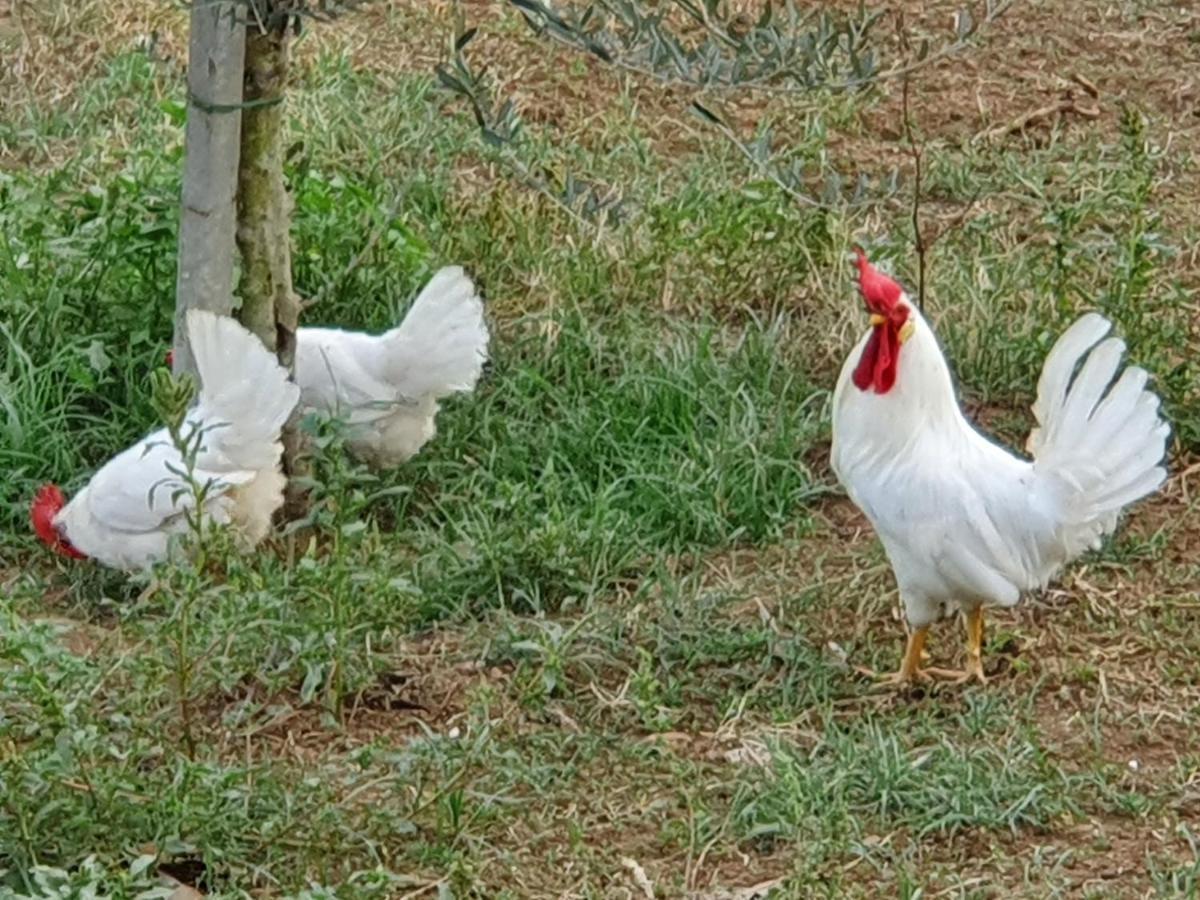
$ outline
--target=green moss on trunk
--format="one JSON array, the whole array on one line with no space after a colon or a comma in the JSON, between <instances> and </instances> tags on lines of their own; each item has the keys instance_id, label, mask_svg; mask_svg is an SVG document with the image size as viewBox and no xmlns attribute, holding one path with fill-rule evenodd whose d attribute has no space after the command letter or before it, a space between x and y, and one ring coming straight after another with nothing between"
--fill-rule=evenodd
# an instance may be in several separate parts
<instances>
[{"instance_id":1,"label":"green moss on trunk","mask_svg":"<svg viewBox=\"0 0 1200 900\"><path fill-rule=\"evenodd\" d=\"M291 202L283 176L284 150L284 95L288 65L288 33L282 30L263 33L250 25L246 40L244 99L238 184L238 216L237 241L243 262L240 320L272 349L289 371L293 370L300 303L292 284L290 242ZM304 492L295 486L296 476L305 474L298 410L284 427L284 470L290 480L284 514L289 520L301 516L305 509Z\"/></svg>"}]
</instances>

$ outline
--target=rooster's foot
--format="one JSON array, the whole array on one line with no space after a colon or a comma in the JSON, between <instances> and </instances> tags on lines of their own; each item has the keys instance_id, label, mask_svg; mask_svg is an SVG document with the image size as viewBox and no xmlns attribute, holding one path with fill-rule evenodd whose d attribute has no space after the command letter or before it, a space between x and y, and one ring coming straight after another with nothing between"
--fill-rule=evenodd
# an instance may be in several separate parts
<instances>
[{"instance_id":1,"label":"rooster's foot","mask_svg":"<svg viewBox=\"0 0 1200 900\"><path fill-rule=\"evenodd\" d=\"M962 670L939 670L950 683L961 685L973 680L982 685L987 685L987 678L984 672L981 659L969 658L966 668Z\"/></svg>"},{"instance_id":2,"label":"rooster's foot","mask_svg":"<svg viewBox=\"0 0 1200 900\"><path fill-rule=\"evenodd\" d=\"M877 683L878 687L896 687L900 688L914 685L931 683L935 681L946 681L952 683L962 683L972 676L968 673L958 670L935 667L925 667L908 670L902 669L896 672L883 674L871 673Z\"/></svg>"}]
</instances>

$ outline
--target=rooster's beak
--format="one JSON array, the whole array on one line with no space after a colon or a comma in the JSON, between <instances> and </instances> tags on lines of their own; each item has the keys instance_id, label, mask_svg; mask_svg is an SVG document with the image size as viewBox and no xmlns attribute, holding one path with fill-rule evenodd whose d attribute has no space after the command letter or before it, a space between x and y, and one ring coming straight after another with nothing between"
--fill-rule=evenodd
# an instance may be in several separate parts
<instances>
[{"instance_id":1,"label":"rooster's beak","mask_svg":"<svg viewBox=\"0 0 1200 900\"><path fill-rule=\"evenodd\" d=\"M915 330L914 324L911 319L904 323L899 330L898 335L899 343L902 344L912 337ZM886 316L876 313L871 313L869 317L869 322L872 327L877 327L884 324L889 320Z\"/></svg>"}]
</instances>

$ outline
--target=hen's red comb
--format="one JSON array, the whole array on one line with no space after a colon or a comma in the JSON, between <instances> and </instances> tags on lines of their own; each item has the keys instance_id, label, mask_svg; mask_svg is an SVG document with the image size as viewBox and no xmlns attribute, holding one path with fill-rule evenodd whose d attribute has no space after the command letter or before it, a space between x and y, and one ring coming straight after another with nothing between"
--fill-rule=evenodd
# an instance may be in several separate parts
<instances>
[{"instance_id":1,"label":"hen's red comb","mask_svg":"<svg viewBox=\"0 0 1200 900\"><path fill-rule=\"evenodd\" d=\"M30 506L30 519L33 529L40 540L56 552L71 558L81 559L86 557L64 539L55 527L53 521L58 512L66 505L66 500L60 488L52 483L40 488Z\"/></svg>"}]
</instances>

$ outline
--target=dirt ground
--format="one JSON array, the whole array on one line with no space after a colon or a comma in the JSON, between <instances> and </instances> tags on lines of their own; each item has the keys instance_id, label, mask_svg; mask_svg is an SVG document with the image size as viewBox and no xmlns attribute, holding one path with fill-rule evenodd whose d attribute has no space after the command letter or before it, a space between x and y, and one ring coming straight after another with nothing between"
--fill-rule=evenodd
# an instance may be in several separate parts
<instances>
[{"instance_id":1,"label":"dirt ground","mask_svg":"<svg viewBox=\"0 0 1200 900\"><path fill-rule=\"evenodd\" d=\"M1163 493L1137 507L1118 540L1133 549L1118 558L1074 566L1054 589L989 618L986 669L995 691L1030 698L1037 728L1053 754L1079 767L1123 767L1126 787L1174 784L1173 818L1152 816L1073 822L1050 832L929 838L924 858L939 874L920 896L1030 896L1030 871L1039 865L1054 870L1064 897L1149 897L1146 859L1190 860L1195 853L1178 823L1196 823L1200 810L1200 778L1195 754L1200 682L1194 675L1200 635L1192 626L1200 598L1200 459L1179 453ZM1037 146L1052 131L1114 139L1124 104L1134 104L1152 119L1160 143L1186 147L1200 144L1200 3L1028 1L988 26L980 45L919 70L913 78L912 119L928 145L967 148L990 142ZM847 658L847 677L866 649L903 636L892 577L865 518L842 496L819 503L801 560L792 547L716 552L701 563L703 585L745 597L730 615L788 634L797 596L827 588L858 602L824 606L805 622L805 639ZM403 651L404 669L385 675L375 688L351 699L344 726L332 740L319 712L294 707L253 734L237 733L238 753L306 761L464 726L470 698L482 690L497 699L494 714L517 730L534 727L513 699L514 666L480 663L480 647L450 626L415 637ZM687 119L688 90L663 88L546 44L516 27L480 35L476 47L531 122L587 143L590 117L617 93L639 108L656 148L668 154L693 151L698 139ZM182 67L186 55L179 14L138 0L108 3L105 31L81 42L69 29L25 26L29 0L0 0L0 90L40 102L61 103L100 66L114 45L131 45L153 34L158 55ZM655 897L653 884L686 866L687 895L698 900L750 900L765 893L792 869L787 847L754 856L700 852L653 859L660 842L653 826L628 830L611 807L654 800L634 785L630 797L579 796L592 842L608 840L630 861L604 896ZM396 0L372 4L339 28L299 46L301 64L328 50L348 52L355 65L381 73L428 72L445 56L444 37L456 5L438 0ZM857 125L831 140L829 153L907 172L912 161L897 141L904 131L899 79L881 84L881 100L855 112ZM1171 157L1155 190L1168 229L1191 240L1191 249L1169 263L1183 284L1200 286L1200 167L1187 155ZM752 758L768 734L806 729L805 721L742 727L735 720L726 727L649 735L704 768L726 764L732 753ZM946 34L956 4L892 3L878 28ZM66 646L83 655L99 652L113 636L97 625L63 620ZM771 98L707 95L740 127L750 128ZM67 139L52 149L0 151L0 165L51 165L72 149ZM938 627L930 649L939 662L954 663L961 653L959 628L949 621ZM848 862L842 873L867 896L882 896L894 887ZM502 0L466 0L460 5L467 24L505 12ZM505 877L517 895L542 896L534 870L522 877L516 865ZM508 836L533 857L558 838L528 831ZM865 693L843 710L911 703L912 697ZM600 676L593 687L598 701L620 704L621 682ZM969 865L976 874L972 883L944 881L945 872ZM575 896L569 870L552 876L561 896ZM929 209L933 222L959 215L960 204ZM889 833L876 839L901 849L913 836ZM565 730L579 727L565 706L556 712ZM209 713L217 724L229 709L219 703ZM1024 410L997 410L994 417L1025 416ZM419 24L406 29L392 27L399 16ZM240 696L233 703L261 703L263 698ZM879 628L891 616L892 635ZM742 0L752 16L759 4Z\"/></svg>"}]
</instances>

